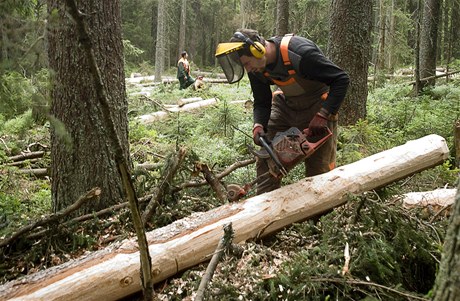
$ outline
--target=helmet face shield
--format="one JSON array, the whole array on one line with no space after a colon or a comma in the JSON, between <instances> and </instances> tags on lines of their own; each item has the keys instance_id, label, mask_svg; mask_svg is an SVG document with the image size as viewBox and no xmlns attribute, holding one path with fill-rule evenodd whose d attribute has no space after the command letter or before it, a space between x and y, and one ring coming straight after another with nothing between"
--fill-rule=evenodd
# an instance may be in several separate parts
<instances>
[{"instance_id":1,"label":"helmet face shield","mask_svg":"<svg viewBox=\"0 0 460 301\"><path fill-rule=\"evenodd\" d=\"M217 57L219 63L227 79L230 84L235 83L241 80L244 75L244 68L241 62L240 61L239 56L237 52L235 52Z\"/></svg>"},{"instance_id":2,"label":"helmet face shield","mask_svg":"<svg viewBox=\"0 0 460 301\"><path fill-rule=\"evenodd\" d=\"M244 75L244 68L241 62L238 54L238 50L242 50L245 44L241 42L233 42L231 43L223 43L219 44L216 50L216 57L229 83L235 83L241 80Z\"/></svg>"}]
</instances>

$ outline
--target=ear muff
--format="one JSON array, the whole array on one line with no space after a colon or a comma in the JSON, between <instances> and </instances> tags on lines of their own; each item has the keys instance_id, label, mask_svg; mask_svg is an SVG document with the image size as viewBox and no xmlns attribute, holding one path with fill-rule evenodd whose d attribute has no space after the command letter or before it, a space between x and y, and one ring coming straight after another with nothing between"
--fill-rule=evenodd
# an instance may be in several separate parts
<instances>
[{"instance_id":1,"label":"ear muff","mask_svg":"<svg viewBox=\"0 0 460 301\"><path fill-rule=\"evenodd\" d=\"M233 37L247 44L251 53L255 58L260 59L264 56L266 51L264 46L259 42L257 41L253 41L248 37L240 32L235 32Z\"/></svg>"}]
</instances>

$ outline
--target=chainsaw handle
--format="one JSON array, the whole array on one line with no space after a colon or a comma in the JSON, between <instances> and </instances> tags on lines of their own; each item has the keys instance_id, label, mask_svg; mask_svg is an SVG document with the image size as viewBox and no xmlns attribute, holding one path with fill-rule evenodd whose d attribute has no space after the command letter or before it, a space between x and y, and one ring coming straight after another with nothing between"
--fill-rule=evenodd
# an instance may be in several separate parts
<instances>
[{"instance_id":1,"label":"chainsaw handle","mask_svg":"<svg viewBox=\"0 0 460 301\"><path fill-rule=\"evenodd\" d=\"M315 142L309 142L307 138L307 142L309 146L309 148L315 149L321 145L328 139L332 136L332 134L331 130L327 127L326 128L327 132L324 137ZM303 130L304 135L307 137L305 138L312 137L312 134L308 127L307 128Z\"/></svg>"},{"instance_id":2,"label":"chainsaw handle","mask_svg":"<svg viewBox=\"0 0 460 301\"><path fill-rule=\"evenodd\" d=\"M262 136L260 136L259 139L260 142L263 147L268 153L280 170L283 175L287 175L287 171L284 167L282 163L281 163L276 155L273 151L273 150L269 145L266 139Z\"/></svg>"}]
</instances>

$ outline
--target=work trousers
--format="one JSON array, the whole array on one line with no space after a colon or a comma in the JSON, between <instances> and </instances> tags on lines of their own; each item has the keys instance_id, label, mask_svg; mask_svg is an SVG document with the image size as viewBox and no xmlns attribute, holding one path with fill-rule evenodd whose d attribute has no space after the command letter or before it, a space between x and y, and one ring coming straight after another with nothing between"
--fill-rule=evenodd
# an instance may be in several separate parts
<instances>
[{"instance_id":1,"label":"work trousers","mask_svg":"<svg viewBox=\"0 0 460 301\"><path fill-rule=\"evenodd\" d=\"M195 79L193 77L189 76L182 76L178 78L179 80L179 88L180 90L185 89L191 85L195 82Z\"/></svg>"},{"instance_id":2,"label":"work trousers","mask_svg":"<svg viewBox=\"0 0 460 301\"><path fill-rule=\"evenodd\" d=\"M272 101L272 108L267 130L267 138L271 141L277 132L282 132L287 130L292 127L296 127L300 130L307 128L310 122L321 107L322 100L318 97L318 101L311 104L306 104L299 101L296 103L285 99L281 96L275 95ZM309 177L321 174L329 171L335 168L337 141L337 115L332 115L329 119L328 126L333 134L327 141L308 158L304 161L305 169L305 176ZM268 192L281 187L281 178L276 178L273 176L265 176L258 180L257 189L257 194ZM256 169L258 177L267 173L269 169L266 159L257 158Z\"/></svg>"}]
</instances>

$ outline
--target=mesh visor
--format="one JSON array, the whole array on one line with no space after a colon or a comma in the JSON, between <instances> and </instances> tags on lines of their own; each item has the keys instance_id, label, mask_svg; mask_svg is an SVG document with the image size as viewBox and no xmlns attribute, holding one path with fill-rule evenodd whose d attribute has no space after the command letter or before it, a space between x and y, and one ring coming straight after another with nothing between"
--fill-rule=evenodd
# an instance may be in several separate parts
<instances>
[{"instance_id":1,"label":"mesh visor","mask_svg":"<svg viewBox=\"0 0 460 301\"><path fill-rule=\"evenodd\" d=\"M221 67L222 68L227 79L230 84L235 83L241 80L244 75L244 68L240 61L240 59L237 51L236 51L222 55L217 56L217 59Z\"/></svg>"}]
</instances>

